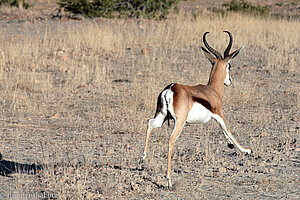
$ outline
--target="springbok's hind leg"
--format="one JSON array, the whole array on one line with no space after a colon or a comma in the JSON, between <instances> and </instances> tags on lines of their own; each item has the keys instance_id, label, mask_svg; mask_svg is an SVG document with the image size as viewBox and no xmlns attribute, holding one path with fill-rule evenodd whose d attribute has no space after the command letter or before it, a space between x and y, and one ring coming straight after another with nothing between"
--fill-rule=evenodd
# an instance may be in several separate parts
<instances>
[{"instance_id":1,"label":"springbok's hind leg","mask_svg":"<svg viewBox=\"0 0 300 200\"><path fill-rule=\"evenodd\" d=\"M224 133L226 138L228 142L228 145L229 147L233 145L233 144L242 152L247 154L251 154L252 152L252 150L251 149L247 149L241 146L237 141L232 135L230 131L226 125L225 122L223 115L214 114L212 117L219 123L221 128L223 129L223 133Z\"/></svg>"},{"instance_id":2,"label":"springbok's hind leg","mask_svg":"<svg viewBox=\"0 0 300 200\"><path fill-rule=\"evenodd\" d=\"M179 120L175 121L175 125L173 131L169 140L168 160L167 176L166 177L168 182L168 186L169 190L170 190L174 189L172 188L171 173L171 169L172 153L174 146L175 142L178 138L184 126L185 120L183 119L177 119Z\"/></svg>"},{"instance_id":3,"label":"springbok's hind leg","mask_svg":"<svg viewBox=\"0 0 300 200\"><path fill-rule=\"evenodd\" d=\"M227 141L227 144L228 148L233 149L234 148L234 144L230 139L230 138L224 130L223 131L224 135ZM221 125L219 126L223 129Z\"/></svg>"},{"instance_id":4,"label":"springbok's hind leg","mask_svg":"<svg viewBox=\"0 0 300 200\"><path fill-rule=\"evenodd\" d=\"M161 127L163 123L166 116L165 114L159 113L154 119L150 119L148 122L147 135L146 133L145 147L144 151L140 157L138 163L138 164L142 164L147 155L148 150L149 142L150 135L152 130L155 128Z\"/></svg>"}]
</instances>

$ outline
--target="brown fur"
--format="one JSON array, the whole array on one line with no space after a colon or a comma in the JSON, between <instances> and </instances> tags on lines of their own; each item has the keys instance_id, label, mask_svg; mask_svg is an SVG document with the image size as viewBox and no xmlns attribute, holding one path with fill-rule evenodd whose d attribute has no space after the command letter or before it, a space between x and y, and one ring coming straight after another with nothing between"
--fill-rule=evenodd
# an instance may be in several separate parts
<instances>
[{"instance_id":1,"label":"brown fur","mask_svg":"<svg viewBox=\"0 0 300 200\"><path fill-rule=\"evenodd\" d=\"M213 113L218 115L221 111L222 105L222 99L212 86L208 85L200 85L192 86L177 84L175 84L171 89L173 92L173 104L174 110L176 117L182 115L187 115L189 111L192 107L195 102L199 103L209 110ZM180 113L183 112L185 113Z\"/></svg>"}]
</instances>

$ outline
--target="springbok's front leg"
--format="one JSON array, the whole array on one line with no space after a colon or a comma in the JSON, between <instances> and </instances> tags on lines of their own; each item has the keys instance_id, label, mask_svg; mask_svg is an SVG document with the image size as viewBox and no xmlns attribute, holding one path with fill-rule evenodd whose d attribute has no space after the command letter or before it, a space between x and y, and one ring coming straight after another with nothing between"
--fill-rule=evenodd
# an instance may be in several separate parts
<instances>
[{"instance_id":1,"label":"springbok's front leg","mask_svg":"<svg viewBox=\"0 0 300 200\"><path fill-rule=\"evenodd\" d=\"M169 142L168 159L167 177L168 183L168 187L171 191L172 188L171 175L171 165L172 153L174 146L175 142L179 136L183 128L185 121L185 120L184 120L179 119L175 120L175 126L170 138Z\"/></svg>"},{"instance_id":2,"label":"springbok's front leg","mask_svg":"<svg viewBox=\"0 0 300 200\"><path fill-rule=\"evenodd\" d=\"M252 150L251 149L247 149L241 146L232 135L230 131L226 125L225 122L224 118L222 114L214 114L212 117L219 123L221 128L223 129L223 133L225 134L226 139L227 139L229 144L233 144L242 152L247 154L251 154L252 152Z\"/></svg>"}]
</instances>

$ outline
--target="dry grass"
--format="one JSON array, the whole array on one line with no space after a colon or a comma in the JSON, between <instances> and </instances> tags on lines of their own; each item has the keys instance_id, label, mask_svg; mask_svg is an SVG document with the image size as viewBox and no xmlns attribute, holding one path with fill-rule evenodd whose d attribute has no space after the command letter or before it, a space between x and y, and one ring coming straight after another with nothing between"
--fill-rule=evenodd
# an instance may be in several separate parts
<instances>
[{"instance_id":1,"label":"dry grass","mask_svg":"<svg viewBox=\"0 0 300 200\"><path fill-rule=\"evenodd\" d=\"M262 19L237 15L225 17L209 17L203 16L193 19L183 15L164 21L143 21L142 29L135 20L101 20L78 22L43 22L35 24L13 24L1 27L0 42L0 75L1 79L0 122L1 126L0 147L5 159L25 163L42 163L48 166L37 175L16 174L11 178L1 177L1 193L32 193L44 191L55 195L60 199L110 198L123 197L134 198L145 197L150 199L179 197L186 199L196 198L216 199L257 197L262 198L282 197L293 198L297 196L297 165L293 161L299 162L298 134L299 126L299 65L300 27L298 21ZM178 182L176 192L169 192L160 187L166 184L164 178L166 167L166 150L168 137L172 127L155 130L151 138L149 157L145 164L145 171L135 171L136 161L143 147L147 119L154 114L157 96L162 88L171 82L179 82L185 84L207 83L210 66L200 50L203 32L210 31L208 42L218 50L224 49L228 41L227 35L221 32L228 29L234 36L233 50L245 44L245 49L233 62L233 72L234 85L225 89L224 100L224 114L232 131L240 143L255 150L254 157L232 156L235 151L226 148L224 139L215 123L186 127L183 134L176 144L173 165L173 179ZM215 169L219 174L217 178L213 176Z\"/></svg>"},{"instance_id":2,"label":"dry grass","mask_svg":"<svg viewBox=\"0 0 300 200\"><path fill-rule=\"evenodd\" d=\"M3 20L30 20L44 18L48 18L53 17L50 15L55 14L55 13L59 7L56 3L58 1L54 0L25 0L26 3L30 3L28 4L31 5L28 9L6 6L4 5L0 7L0 14L1 12L0 19Z\"/></svg>"}]
</instances>

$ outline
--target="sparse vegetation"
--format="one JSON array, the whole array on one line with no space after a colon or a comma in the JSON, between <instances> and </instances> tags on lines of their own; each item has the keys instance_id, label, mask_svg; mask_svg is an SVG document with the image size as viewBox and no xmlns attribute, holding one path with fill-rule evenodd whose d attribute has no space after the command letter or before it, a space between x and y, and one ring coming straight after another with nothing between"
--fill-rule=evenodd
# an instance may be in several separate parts
<instances>
[{"instance_id":1,"label":"sparse vegetation","mask_svg":"<svg viewBox=\"0 0 300 200\"><path fill-rule=\"evenodd\" d=\"M245 0L232 0L228 3L225 3L221 5L221 8L217 7L208 7L210 8L207 8L213 12L223 15L230 13L238 13L245 14L253 16L257 16L264 17L269 16L270 10L268 6L262 6L258 4L254 4Z\"/></svg>"},{"instance_id":2,"label":"sparse vegetation","mask_svg":"<svg viewBox=\"0 0 300 200\"><path fill-rule=\"evenodd\" d=\"M3 6L8 6L22 8L27 9L33 6L33 4L30 4L25 1L26 0L1 0L0 3L0 7Z\"/></svg>"},{"instance_id":3,"label":"sparse vegetation","mask_svg":"<svg viewBox=\"0 0 300 200\"><path fill-rule=\"evenodd\" d=\"M61 0L57 3L67 11L76 14L80 14L84 15L88 17L104 17L108 18L117 17L122 17L129 18L127 17L142 18L140 17L151 19L164 19L168 15L170 8L176 8L177 4L179 0L128 0L95 0L91 1L87 0Z\"/></svg>"},{"instance_id":4,"label":"sparse vegetation","mask_svg":"<svg viewBox=\"0 0 300 200\"><path fill-rule=\"evenodd\" d=\"M258 4L256 5L245 0L232 0L228 3L224 3L222 6L227 10L225 11L234 12L238 12L253 15L257 16L257 15L261 16L265 16L269 15L269 11L270 11L268 6L261 6Z\"/></svg>"}]
</instances>

